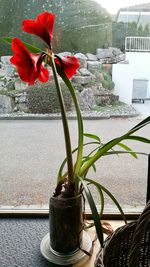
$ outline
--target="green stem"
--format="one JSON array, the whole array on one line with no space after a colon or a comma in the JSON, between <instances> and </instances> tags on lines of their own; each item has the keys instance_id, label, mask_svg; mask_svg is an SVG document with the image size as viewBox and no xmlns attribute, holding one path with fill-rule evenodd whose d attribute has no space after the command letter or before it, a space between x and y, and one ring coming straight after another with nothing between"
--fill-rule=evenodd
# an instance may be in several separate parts
<instances>
[{"instance_id":1,"label":"green stem","mask_svg":"<svg viewBox=\"0 0 150 267\"><path fill-rule=\"evenodd\" d=\"M80 170L82 163L83 147L83 122L82 117L76 95L75 90L72 84L64 72L63 74L60 73L61 76L68 88L72 97L75 107L77 116L78 128L78 146L77 157L75 167L75 174L78 174Z\"/></svg>"},{"instance_id":2,"label":"green stem","mask_svg":"<svg viewBox=\"0 0 150 267\"><path fill-rule=\"evenodd\" d=\"M66 113L65 106L61 89L60 85L58 80L56 66L53 57L51 59L51 65L53 72L55 83L57 91L59 101L60 105L61 114L62 118L63 127L65 139L66 152L67 158L68 177L68 183L72 183L74 181L73 168L72 152L71 145L70 135L69 130L67 118Z\"/></svg>"},{"instance_id":3,"label":"green stem","mask_svg":"<svg viewBox=\"0 0 150 267\"><path fill-rule=\"evenodd\" d=\"M63 175L62 172L64 167L67 161L67 158L65 158L62 163L59 170L57 180L57 184L63 179L67 176L67 172L66 171ZM100 144L97 142L89 142L82 145L85 146L93 144ZM77 150L78 152L78 148L79 147L75 148L72 152L73 155ZM98 147L91 152L91 153L95 150L99 148Z\"/></svg>"}]
</instances>

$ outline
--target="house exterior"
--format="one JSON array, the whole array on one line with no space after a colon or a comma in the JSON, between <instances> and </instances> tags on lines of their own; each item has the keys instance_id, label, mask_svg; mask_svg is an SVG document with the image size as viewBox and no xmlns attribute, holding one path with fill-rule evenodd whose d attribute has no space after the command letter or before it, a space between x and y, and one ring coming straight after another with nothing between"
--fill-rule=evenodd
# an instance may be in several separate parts
<instances>
[{"instance_id":1,"label":"house exterior","mask_svg":"<svg viewBox=\"0 0 150 267\"><path fill-rule=\"evenodd\" d=\"M134 99L138 99L144 102L146 98L150 98L150 37L127 36L125 40L125 61L121 62L117 64L113 65L112 72L112 79L115 84L114 93L119 95L120 100L130 105ZM135 22L137 26L137 29L140 25L144 28L147 24L150 28L150 2L145 4L141 4L124 8L121 8L118 12L116 19L117 22L122 22L126 23Z\"/></svg>"},{"instance_id":2,"label":"house exterior","mask_svg":"<svg viewBox=\"0 0 150 267\"><path fill-rule=\"evenodd\" d=\"M132 22L136 22L137 26L142 25L143 27L148 24L150 24L150 3L145 3L147 4L141 4L124 8L121 8L118 12L116 20L118 22L122 22L127 23Z\"/></svg>"},{"instance_id":3,"label":"house exterior","mask_svg":"<svg viewBox=\"0 0 150 267\"><path fill-rule=\"evenodd\" d=\"M143 102L150 97L150 37L126 37L125 46L125 61L113 65L112 74L112 79L115 84L114 93L119 95L119 99L127 104L131 104L133 100L142 100Z\"/></svg>"}]
</instances>

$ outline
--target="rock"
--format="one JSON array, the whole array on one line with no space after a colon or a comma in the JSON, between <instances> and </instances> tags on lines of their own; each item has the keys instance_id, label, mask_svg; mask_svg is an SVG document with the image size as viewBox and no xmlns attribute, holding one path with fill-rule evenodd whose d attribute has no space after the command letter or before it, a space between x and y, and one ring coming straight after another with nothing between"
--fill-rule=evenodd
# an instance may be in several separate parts
<instances>
[{"instance_id":1,"label":"rock","mask_svg":"<svg viewBox=\"0 0 150 267\"><path fill-rule=\"evenodd\" d=\"M79 70L76 70L76 72L74 76L80 76L80 74Z\"/></svg>"},{"instance_id":2,"label":"rock","mask_svg":"<svg viewBox=\"0 0 150 267\"><path fill-rule=\"evenodd\" d=\"M3 86L5 86L3 81L0 80L0 90L4 90L7 91L7 89Z\"/></svg>"},{"instance_id":3,"label":"rock","mask_svg":"<svg viewBox=\"0 0 150 267\"><path fill-rule=\"evenodd\" d=\"M16 111L27 113L29 112L29 109L25 103L18 103L16 106Z\"/></svg>"},{"instance_id":4,"label":"rock","mask_svg":"<svg viewBox=\"0 0 150 267\"><path fill-rule=\"evenodd\" d=\"M76 53L75 55L78 59L82 59L87 60L87 57L82 53Z\"/></svg>"},{"instance_id":5,"label":"rock","mask_svg":"<svg viewBox=\"0 0 150 267\"><path fill-rule=\"evenodd\" d=\"M14 76L14 71L15 69L13 65L11 64L6 64L5 67L5 71L6 77L7 79Z\"/></svg>"},{"instance_id":6,"label":"rock","mask_svg":"<svg viewBox=\"0 0 150 267\"><path fill-rule=\"evenodd\" d=\"M6 64L10 64L10 60L11 56L1 56L1 60L2 66Z\"/></svg>"},{"instance_id":7,"label":"rock","mask_svg":"<svg viewBox=\"0 0 150 267\"><path fill-rule=\"evenodd\" d=\"M101 64L114 64L118 62L116 58L117 57L113 57L109 58L104 58L99 60Z\"/></svg>"},{"instance_id":8,"label":"rock","mask_svg":"<svg viewBox=\"0 0 150 267\"><path fill-rule=\"evenodd\" d=\"M74 84L74 87L76 91L81 92L83 91L84 87L80 84Z\"/></svg>"},{"instance_id":9,"label":"rock","mask_svg":"<svg viewBox=\"0 0 150 267\"><path fill-rule=\"evenodd\" d=\"M78 59L80 63L80 68L87 68L87 59L85 55L81 53L78 53L74 55L78 58Z\"/></svg>"},{"instance_id":10,"label":"rock","mask_svg":"<svg viewBox=\"0 0 150 267\"><path fill-rule=\"evenodd\" d=\"M27 94L25 93L19 93L15 94L15 103L26 103L27 99L26 100Z\"/></svg>"},{"instance_id":11,"label":"rock","mask_svg":"<svg viewBox=\"0 0 150 267\"><path fill-rule=\"evenodd\" d=\"M96 55L98 60L108 58L112 58L114 56L112 50L110 49L106 49L98 48L96 51Z\"/></svg>"},{"instance_id":12,"label":"rock","mask_svg":"<svg viewBox=\"0 0 150 267\"><path fill-rule=\"evenodd\" d=\"M99 61L103 64L109 63L110 64L116 63L122 61L120 60L124 60L125 55L122 53L120 49L112 47L110 47L107 49L98 48L96 52L96 56Z\"/></svg>"},{"instance_id":13,"label":"rock","mask_svg":"<svg viewBox=\"0 0 150 267\"><path fill-rule=\"evenodd\" d=\"M0 79L4 77L5 75L5 70L4 69L0 69Z\"/></svg>"},{"instance_id":14,"label":"rock","mask_svg":"<svg viewBox=\"0 0 150 267\"><path fill-rule=\"evenodd\" d=\"M96 61L97 59L96 55L89 53L87 53L86 56L87 56L87 60L92 61Z\"/></svg>"},{"instance_id":15,"label":"rock","mask_svg":"<svg viewBox=\"0 0 150 267\"><path fill-rule=\"evenodd\" d=\"M122 54L121 50L117 48L111 47L109 47L110 51L111 49L114 56L118 56L118 55Z\"/></svg>"},{"instance_id":16,"label":"rock","mask_svg":"<svg viewBox=\"0 0 150 267\"><path fill-rule=\"evenodd\" d=\"M91 88L94 96L96 96L100 94L100 90L101 90L99 86L92 86Z\"/></svg>"},{"instance_id":17,"label":"rock","mask_svg":"<svg viewBox=\"0 0 150 267\"><path fill-rule=\"evenodd\" d=\"M15 89L15 84L14 79L11 79L11 80L7 82L6 87L7 87L7 91L11 91Z\"/></svg>"},{"instance_id":18,"label":"rock","mask_svg":"<svg viewBox=\"0 0 150 267\"><path fill-rule=\"evenodd\" d=\"M113 103L119 100L119 96L113 94L108 90L103 88L99 88L99 90L98 90L96 95L95 93L95 100L97 105L100 106L105 106L115 104Z\"/></svg>"},{"instance_id":19,"label":"rock","mask_svg":"<svg viewBox=\"0 0 150 267\"><path fill-rule=\"evenodd\" d=\"M98 72L96 73L95 74L95 81L97 84L102 83L100 82L104 79L103 74L104 73Z\"/></svg>"},{"instance_id":20,"label":"rock","mask_svg":"<svg viewBox=\"0 0 150 267\"><path fill-rule=\"evenodd\" d=\"M18 78L15 82L15 90L20 90L18 91L23 90L27 89L28 85L28 84L19 79Z\"/></svg>"},{"instance_id":21,"label":"rock","mask_svg":"<svg viewBox=\"0 0 150 267\"><path fill-rule=\"evenodd\" d=\"M71 56L73 54L70 52L65 51L65 52L58 53L57 55L61 57L67 56Z\"/></svg>"},{"instance_id":22,"label":"rock","mask_svg":"<svg viewBox=\"0 0 150 267\"><path fill-rule=\"evenodd\" d=\"M4 113L7 114L5 113L10 113L12 112L14 107L14 103L12 99L11 98L11 97L3 95L0 95L0 114Z\"/></svg>"},{"instance_id":23,"label":"rock","mask_svg":"<svg viewBox=\"0 0 150 267\"><path fill-rule=\"evenodd\" d=\"M15 68L14 65L11 64L10 61L11 56L1 56L1 67L5 74L6 78L9 77L7 78L12 77L14 76L14 72Z\"/></svg>"},{"instance_id":24,"label":"rock","mask_svg":"<svg viewBox=\"0 0 150 267\"><path fill-rule=\"evenodd\" d=\"M87 61L87 68L91 73L95 74L97 72L101 72L102 68L102 64L100 62L96 61Z\"/></svg>"},{"instance_id":25,"label":"rock","mask_svg":"<svg viewBox=\"0 0 150 267\"><path fill-rule=\"evenodd\" d=\"M80 75L85 76L90 76L91 74L91 72L85 68L80 68L79 71Z\"/></svg>"},{"instance_id":26,"label":"rock","mask_svg":"<svg viewBox=\"0 0 150 267\"><path fill-rule=\"evenodd\" d=\"M73 82L77 84L86 85L90 83L91 79L91 77L89 76L75 76L72 78L72 82Z\"/></svg>"},{"instance_id":27,"label":"rock","mask_svg":"<svg viewBox=\"0 0 150 267\"><path fill-rule=\"evenodd\" d=\"M81 93L77 92L77 97L79 102L80 108L81 110L86 111L86 110L88 111L89 110L96 105L94 96L91 88L85 88Z\"/></svg>"},{"instance_id":28,"label":"rock","mask_svg":"<svg viewBox=\"0 0 150 267\"><path fill-rule=\"evenodd\" d=\"M124 61L119 62L119 64L129 64L129 61L127 60L122 60Z\"/></svg>"},{"instance_id":29,"label":"rock","mask_svg":"<svg viewBox=\"0 0 150 267\"><path fill-rule=\"evenodd\" d=\"M125 59L125 54L120 54L117 58L116 56L117 62L124 61Z\"/></svg>"}]
</instances>

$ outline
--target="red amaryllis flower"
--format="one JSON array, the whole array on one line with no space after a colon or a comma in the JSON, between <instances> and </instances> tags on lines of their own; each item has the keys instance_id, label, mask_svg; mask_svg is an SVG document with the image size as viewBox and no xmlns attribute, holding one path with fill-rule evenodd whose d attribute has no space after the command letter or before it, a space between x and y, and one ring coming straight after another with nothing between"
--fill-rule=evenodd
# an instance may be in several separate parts
<instances>
[{"instance_id":1,"label":"red amaryllis flower","mask_svg":"<svg viewBox=\"0 0 150 267\"><path fill-rule=\"evenodd\" d=\"M49 46L51 49L51 43L53 34L53 30L55 18L56 15L52 13L45 12L38 15L35 20L24 20L22 23L22 30L24 31L38 36L46 42ZM58 70L60 70L60 68L64 68L63 69L66 74L68 78L70 78L75 74L77 69L79 68L80 64L77 58L73 56L68 56L60 58L56 56L55 61Z\"/></svg>"},{"instance_id":2,"label":"red amaryllis flower","mask_svg":"<svg viewBox=\"0 0 150 267\"><path fill-rule=\"evenodd\" d=\"M26 20L25 19L22 23L22 30L31 34L37 35L38 36L43 40L50 46L51 44L53 34L53 30L55 18L56 15L52 13L45 12L38 15L35 20L30 20L32 19Z\"/></svg>"},{"instance_id":3,"label":"red amaryllis flower","mask_svg":"<svg viewBox=\"0 0 150 267\"><path fill-rule=\"evenodd\" d=\"M56 56L55 58L55 62L59 73L59 67L62 68L68 78L70 78L74 75L75 75L78 68L79 68L80 64L78 60L75 56L66 56L62 57Z\"/></svg>"},{"instance_id":4,"label":"red amaryllis flower","mask_svg":"<svg viewBox=\"0 0 150 267\"><path fill-rule=\"evenodd\" d=\"M49 74L47 69L43 67L42 62L42 53L36 54L30 54L24 45L18 38L14 38L12 41L12 50L14 51L14 55L10 60L12 64L16 65L17 69L18 69L18 73L20 77L23 81L27 82L30 84L34 84L34 83L38 78L41 82L45 82L48 81L49 77Z\"/></svg>"}]
</instances>

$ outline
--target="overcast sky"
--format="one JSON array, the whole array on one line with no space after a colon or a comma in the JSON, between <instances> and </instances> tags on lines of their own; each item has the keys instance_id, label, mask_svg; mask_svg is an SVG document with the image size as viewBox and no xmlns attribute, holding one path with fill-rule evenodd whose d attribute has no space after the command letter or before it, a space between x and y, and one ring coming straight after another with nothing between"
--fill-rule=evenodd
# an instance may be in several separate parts
<instances>
[{"instance_id":1,"label":"overcast sky","mask_svg":"<svg viewBox=\"0 0 150 267\"><path fill-rule=\"evenodd\" d=\"M116 14L121 7L125 7L134 5L139 4L146 3L150 2L150 0L93 0L99 3L105 8L106 8L108 12L112 14Z\"/></svg>"}]
</instances>

